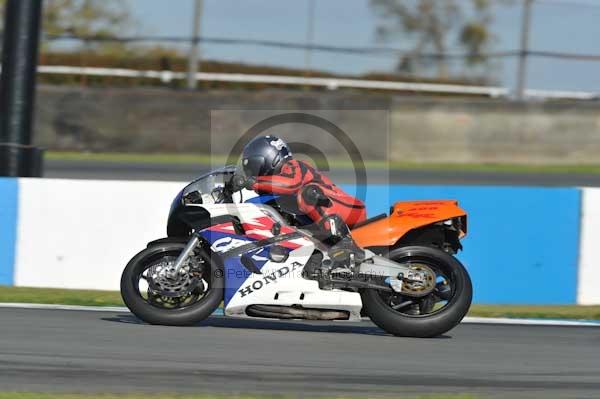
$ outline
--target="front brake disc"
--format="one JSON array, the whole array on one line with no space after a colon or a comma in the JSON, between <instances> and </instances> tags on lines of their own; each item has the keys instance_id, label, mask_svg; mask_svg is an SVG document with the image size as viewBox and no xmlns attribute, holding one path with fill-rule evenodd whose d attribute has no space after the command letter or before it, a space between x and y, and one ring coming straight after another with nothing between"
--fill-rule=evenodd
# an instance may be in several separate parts
<instances>
[{"instance_id":1,"label":"front brake disc","mask_svg":"<svg viewBox=\"0 0 600 399\"><path fill-rule=\"evenodd\" d=\"M164 262L148 269L148 284L150 289L154 294L167 297L183 297L188 295L194 291L202 282L201 278L197 276L194 276L187 272L178 274L175 278L166 277L169 271L170 273L174 262Z\"/></svg>"}]
</instances>

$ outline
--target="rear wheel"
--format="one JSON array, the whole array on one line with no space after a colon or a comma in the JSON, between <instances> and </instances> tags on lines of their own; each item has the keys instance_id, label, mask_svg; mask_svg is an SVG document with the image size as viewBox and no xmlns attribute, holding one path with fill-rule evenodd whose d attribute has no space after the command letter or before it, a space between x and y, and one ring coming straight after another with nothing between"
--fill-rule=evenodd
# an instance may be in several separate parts
<instances>
[{"instance_id":1,"label":"rear wheel","mask_svg":"<svg viewBox=\"0 0 600 399\"><path fill-rule=\"evenodd\" d=\"M410 265L413 270L429 270L435 274L434 280L429 283L435 286L425 291L427 295L419 296L418 287L412 287L410 296L399 293L369 289L361 292L362 299L365 312L373 322L386 331L399 336L422 337L434 337L444 333L455 327L463 318L469 310L472 298L472 287L470 278L464 267L457 259L441 250L429 247L411 246L390 251L389 258L394 261Z\"/></svg>"},{"instance_id":2,"label":"rear wheel","mask_svg":"<svg viewBox=\"0 0 600 399\"><path fill-rule=\"evenodd\" d=\"M172 325L181 326L194 324L208 317L217 309L223 298L223 273L217 261L212 257L211 253L199 247L183 266L182 272L178 277L169 278L167 273L185 246L185 243L160 243L151 246L137 254L127 265L122 275L121 282L121 295L127 307L138 317L144 321L153 324Z\"/></svg>"}]
</instances>

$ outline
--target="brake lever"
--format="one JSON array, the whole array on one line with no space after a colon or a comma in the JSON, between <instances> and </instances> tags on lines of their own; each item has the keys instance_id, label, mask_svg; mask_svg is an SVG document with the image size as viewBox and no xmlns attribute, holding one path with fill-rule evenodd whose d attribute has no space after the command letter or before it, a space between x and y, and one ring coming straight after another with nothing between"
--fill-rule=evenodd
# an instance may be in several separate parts
<instances>
[{"instance_id":1,"label":"brake lever","mask_svg":"<svg viewBox=\"0 0 600 399\"><path fill-rule=\"evenodd\" d=\"M220 204L220 203L224 203L225 196L224 191L224 187L217 187L212 190L211 195L215 203Z\"/></svg>"}]
</instances>

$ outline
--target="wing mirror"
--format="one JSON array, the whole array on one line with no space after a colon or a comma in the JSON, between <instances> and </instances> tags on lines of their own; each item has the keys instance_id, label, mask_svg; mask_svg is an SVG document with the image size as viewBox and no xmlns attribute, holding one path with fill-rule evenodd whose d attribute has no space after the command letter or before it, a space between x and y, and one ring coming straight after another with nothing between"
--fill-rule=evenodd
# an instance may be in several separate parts
<instances>
[{"instance_id":1,"label":"wing mirror","mask_svg":"<svg viewBox=\"0 0 600 399\"><path fill-rule=\"evenodd\" d=\"M275 222L272 227L271 230L271 234L272 232L273 236L277 236L280 235L281 231L281 223L277 222Z\"/></svg>"}]
</instances>

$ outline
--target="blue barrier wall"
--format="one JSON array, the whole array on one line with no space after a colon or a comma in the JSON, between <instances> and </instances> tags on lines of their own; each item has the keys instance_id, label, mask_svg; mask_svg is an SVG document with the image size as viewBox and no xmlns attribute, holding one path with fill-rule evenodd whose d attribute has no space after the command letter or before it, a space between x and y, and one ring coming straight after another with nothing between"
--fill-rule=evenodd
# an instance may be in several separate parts
<instances>
[{"instance_id":1,"label":"blue barrier wall","mask_svg":"<svg viewBox=\"0 0 600 399\"><path fill-rule=\"evenodd\" d=\"M16 241L17 215L17 180L0 178L0 285L13 285Z\"/></svg>"},{"instance_id":2,"label":"blue barrier wall","mask_svg":"<svg viewBox=\"0 0 600 399\"><path fill-rule=\"evenodd\" d=\"M458 255L472 275L474 289L474 303L556 304L576 304L580 222L581 214L581 190L574 188L518 188L506 187L369 185L366 191L366 199L370 216L388 211L391 204L399 200L446 199L457 199L469 215L468 235L463 242L465 250ZM14 284L14 273L18 204L18 180L0 179L0 284L9 285ZM356 192L356 187L344 186L350 192ZM34 262L33 267L44 267Z\"/></svg>"},{"instance_id":3,"label":"blue barrier wall","mask_svg":"<svg viewBox=\"0 0 600 399\"><path fill-rule=\"evenodd\" d=\"M468 236L463 240L464 250L458 256L470 272L473 282L475 303L518 304L576 304L581 190L573 188L523 188L501 187L445 186L391 186L369 185L366 200L370 216L388 211L391 203L402 200L445 199L457 199L468 214ZM356 187L344 186L350 192L356 192Z\"/></svg>"}]
</instances>

